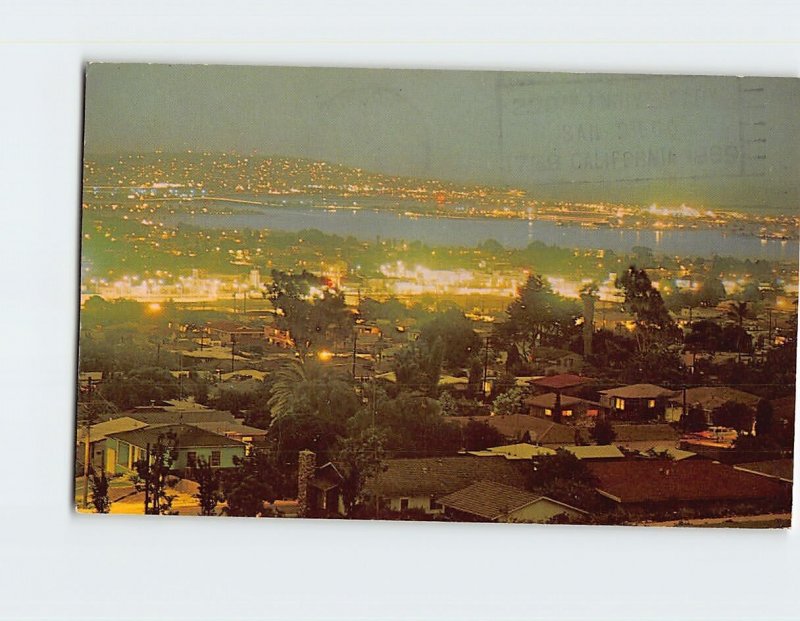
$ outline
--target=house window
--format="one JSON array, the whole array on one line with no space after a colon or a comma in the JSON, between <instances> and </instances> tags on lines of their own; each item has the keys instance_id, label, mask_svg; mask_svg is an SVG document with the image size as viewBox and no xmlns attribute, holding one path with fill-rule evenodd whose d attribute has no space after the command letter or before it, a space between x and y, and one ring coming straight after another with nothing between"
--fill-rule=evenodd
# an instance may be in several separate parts
<instances>
[{"instance_id":1,"label":"house window","mask_svg":"<svg viewBox=\"0 0 800 621\"><path fill-rule=\"evenodd\" d=\"M432 497L431 496L429 504L430 510L434 511L441 510L442 506Z\"/></svg>"},{"instance_id":2,"label":"house window","mask_svg":"<svg viewBox=\"0 0 800 621\"><path fill-rule=\"evenodd\" d=\"M197 464L197 453L193 451L189 451L191 452L187 452L187 463L188 467L192 468L196 466Z\"/></svg>"},{"instance_id":3,"label":"house window","mask_svg":"<svg viewBox=\"0 0 800 621\"><path fill-rule=\"evenodd\" d=\"M407 498L401 498L400 501L400 511L407 511L409 507L409 499Z\"/></svg>"},{"instance_id":4,"label":"house window","mask_svg":"<svg viewBox=\"0 0 800 621\"><path fill-rule=\"evenodd\" d=\"M552 410L548 408L545 408L544 411L545 415L548 416L552 416Z\"/></svg>"},{"instance_id":5,"label":"house window","mask_svg":"<svg viewBox=\"0 0 800 621\"><path fill-rule=\"evenodd\" d=\"M562 416L566 417L570 417L573 415L573 411L571 409L567 409L562 411Z\"/></svg>"},{"instance_id":6,"label":"house window","mask_svg":"<svg viewBox=\"0 0 800 621\"><path fill-rule=\"evenodd\" d=\"M615 398L614 403L614 405L615 409L620 410L624 410L625 408L625 403L624 399L620 398Z\"/></svg>"},{"instance_id":7,"label":"house window","mask_svg":"<svg viewBox=\"0 0 800 621\"><path fill-rule=\"evenodd\" d=\"M210 465L213 467L219 467L221 463L221 452L219 451L212 451L211 454Z\"/></svg>"},{"instance_id":8,"label":"house window","mask_svg":"<svg viewBox=\"0 0 800 621\"><path fill-rule=\"evenodd\" d=\"M655 399L649 399L647 403L647 407L650 409L651 409L655 408L656 404L656 403Z\"/></svg>"}]
</instances>

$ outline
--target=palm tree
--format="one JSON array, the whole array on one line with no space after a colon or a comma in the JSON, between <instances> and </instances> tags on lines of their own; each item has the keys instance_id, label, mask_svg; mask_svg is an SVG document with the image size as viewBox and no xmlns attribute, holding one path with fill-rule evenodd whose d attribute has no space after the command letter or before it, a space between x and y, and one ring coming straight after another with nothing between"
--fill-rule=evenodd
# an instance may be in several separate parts
<instances>
[{"instance_id":1,"label":"palm tree","mask_svg":"<svg viewBox=\"0 0 800 621\"><path fill-rule=\"evenodd\" d=\"M735 302L737 301L731 301L726 308L726 316L737 324L739 331L737 338L737 361L741 363L741 334L743 330L743 322L750 317L749 303L746 301Z\"/></svg>"},{"instance_id":2,"label":"palm tree","mask_svg":"<svg viewBox=\"0 0 800 621\"><path fill-rule=\"evenodd\" d=\"M302 359L290 359L275 372L275 381L271 387L269 399L267 403L271 413L273 422L291 413L292 404L294 400L297 389L308 381L308 371L306 362Z\"/></svg>"}]
</instances>

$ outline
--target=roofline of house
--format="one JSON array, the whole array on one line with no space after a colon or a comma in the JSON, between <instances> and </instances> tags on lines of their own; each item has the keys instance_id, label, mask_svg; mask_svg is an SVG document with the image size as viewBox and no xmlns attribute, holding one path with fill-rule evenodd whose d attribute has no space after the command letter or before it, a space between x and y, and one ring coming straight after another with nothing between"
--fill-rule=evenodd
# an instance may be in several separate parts
<instances>
[{"instance_id":1,"label":"roofline of house","mask_svg":"<svg viewBox=\"0 0 800 621\"><path fill-rule=\"evenodd\" d=\"M622 503L622 499L619 497L609 493L599 488L595 488L597 492L601 495L614 501L618 503Z\"/></svg>"},{"instance_id":2,"label":"roofline of house","mask_svg":"<svg viewBox=\"0 0 800 621\"><path fill-rule=\"evenodd\" d=\"M776 475L758 471L742 467L738 465L734 465L733 468L740 471L761 476L767 477L767 478L780 480L780 481L792 484L794 479L789 479Z\"/></svg>"}]
</instances>

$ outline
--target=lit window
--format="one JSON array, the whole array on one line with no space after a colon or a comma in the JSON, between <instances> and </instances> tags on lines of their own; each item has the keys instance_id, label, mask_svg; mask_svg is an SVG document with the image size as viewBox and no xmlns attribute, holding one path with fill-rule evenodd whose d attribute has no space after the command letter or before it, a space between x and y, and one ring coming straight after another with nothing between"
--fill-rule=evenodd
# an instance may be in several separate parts
<instances>
[{"instance_id":1,"label":"lit window","mask_svg":"<svg viewBox=\"0 0 800 621\"><path fill-rule=\"evenodd\" d=\"M545 408L544 412L546 416L552 416L552 410L548 408Z\"/></svg>"},{"instance_id":2,"label":"lit window","mask_svg":"<svg viewBox=\"0 0 800 621\"><path fill-rule=\"evenodd\" d=\"M648 408L653 409L651 408L655 408L656 402L654 399L650 399L649 401L648 399Z\"/></svg>"},{"instance_id":3,"label":"lit window","mask_svg":"<svg viewBox=\"0 0 800 621\"><path fill-rule=\"evenodd\" d=\"M625 408L625 403L624 399L620 398L615 398L614 405L615 409L622 410L626 409Z\"/></svg>"},{"instance_id":4,"label":"lit window","mask_svg":"<svg viewBox=\"0 0 800 621\"><path fill-rule=\"evenodd\" d=\"M563 410L562 412L562 416L567 417L569 417L573 415L573 411L570 409L566 410Z\"/></svg>"}]
</instances>

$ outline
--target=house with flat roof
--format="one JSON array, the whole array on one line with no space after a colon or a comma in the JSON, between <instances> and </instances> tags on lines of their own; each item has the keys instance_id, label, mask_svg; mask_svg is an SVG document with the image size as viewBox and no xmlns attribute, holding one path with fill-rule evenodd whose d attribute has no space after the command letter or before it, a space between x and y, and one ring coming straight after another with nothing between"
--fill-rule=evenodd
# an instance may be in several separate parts
<instances>
[{"instance_id":1,"label":"house with flat roof","mask_svg":"<svg viewBox=\"0 0 800 621\"><path fill-rule=\"evenodd\" d=\"M560 517L576 519L586 515L585 511L547 497L532 493L526 490L492 481L479 481L464 488L440 498L438 502L444 509L444 514L459 521L511 522L524 523L545 523Z\"/></svg>"},{"instance_id":2,"label":"house with flat roof","mask_svg":"<svg viewBox=\"0 0 800 621\"><path fill-rule=\"evenodd\" d=\"M243 458L246 453L246 445L242 442L186 424L148 426L128 431L108 433L106 443L106 470L121 473L130 473L134 471L136 462L146 457L149 451L160 442L164 443L169 434L174 434L176 444L175 457L171 468L176 471L181 471L196 465L201 458L215 468L230 468L235 466L234 458Z\"/></svg>"}]
</instances>

